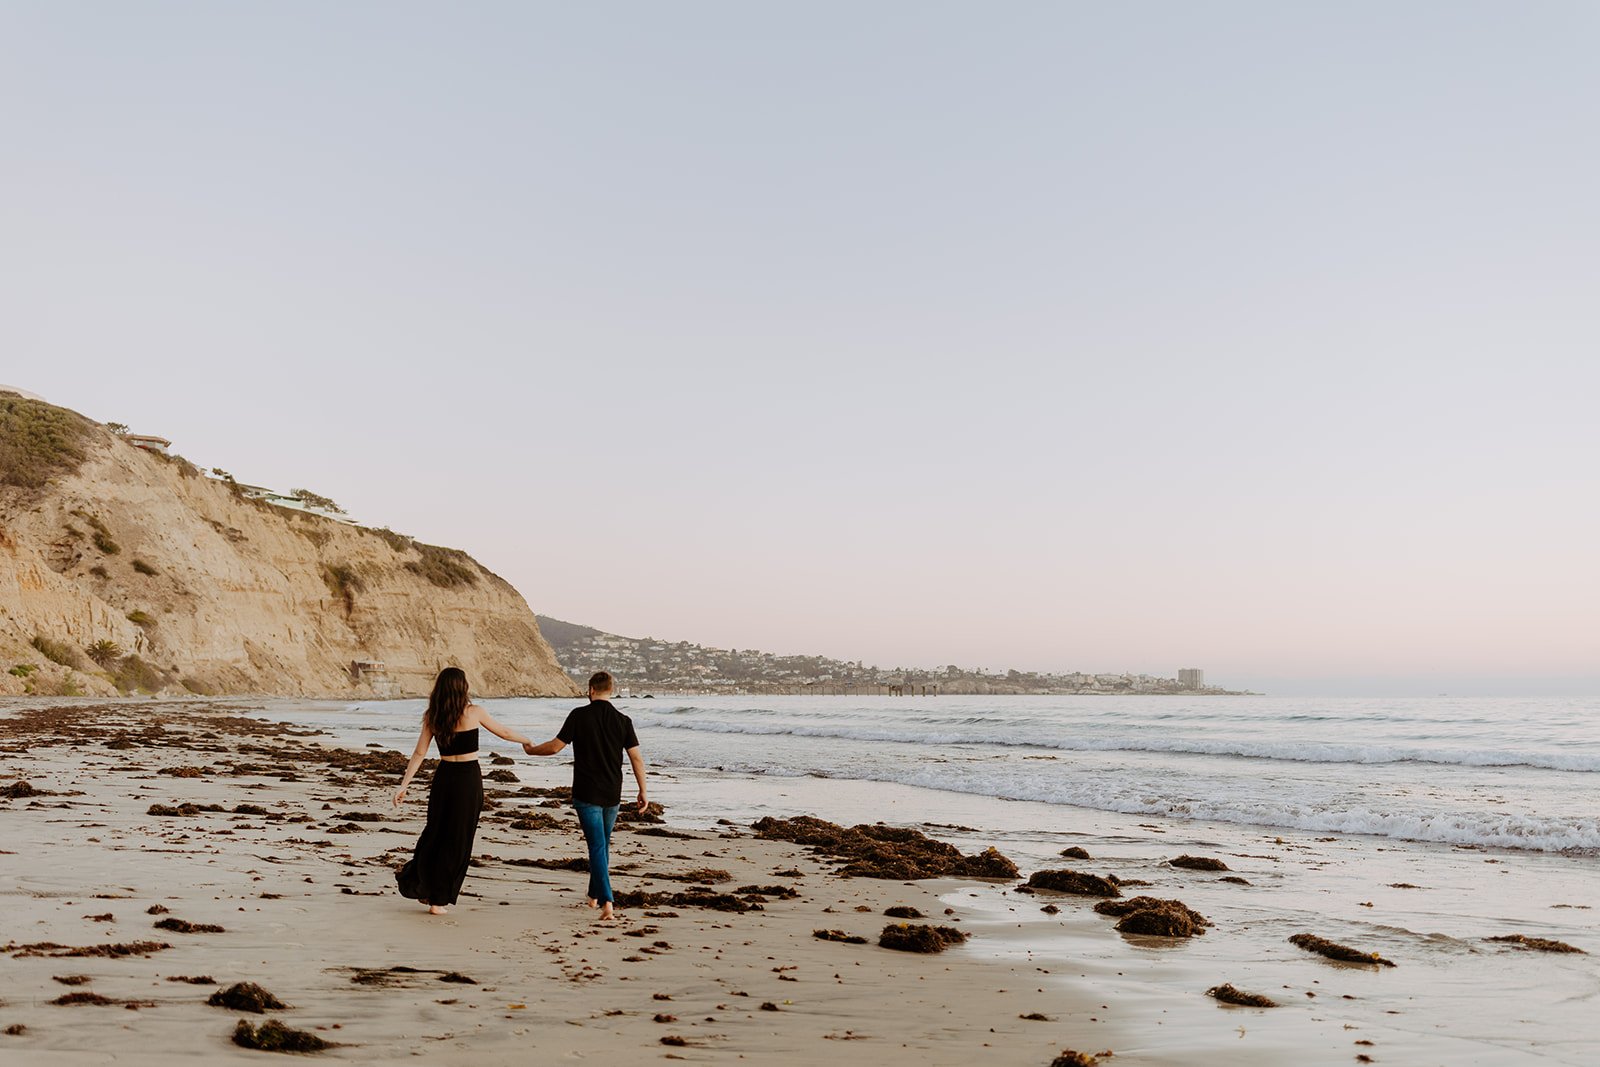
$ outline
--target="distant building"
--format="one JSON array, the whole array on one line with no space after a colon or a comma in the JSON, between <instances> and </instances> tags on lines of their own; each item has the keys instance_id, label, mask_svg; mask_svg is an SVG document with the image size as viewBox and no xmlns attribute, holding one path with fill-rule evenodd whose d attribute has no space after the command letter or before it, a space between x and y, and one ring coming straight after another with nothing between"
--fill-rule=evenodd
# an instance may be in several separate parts
<instances>
[{"instance_id":1,"label":"distant building","mask_svg":"<svg viewBox=\"0 0 1600 1067\"><path fill-rule=\"evenodd\" d=\"M125 434L123 439L136 447L165 455L172 442L159 436L132 434Z\"/></svg>"},{"instance_id":2,"label":"distant building","mask_svg":"<svg viewBox=\"0 0 1600 1067\"><path fill-rule=\"evenodd\" d=\"M268 488L244 483L234 482L234 487L241 495L249 499L261 499L276 495L275 491Z\"/></svg>"},{"instance_id":3,"label":"distant building","mask_svg":"<svg viewBox=\"0 0 1600 1067\"><path fill-rule=\"evenodd\" d=\"M1203 670L1194 668L1187 668L1178 670L1178 681L1181 687L1188 689L1199 689L1204 687Z\"/></svg>"}]
</instances>

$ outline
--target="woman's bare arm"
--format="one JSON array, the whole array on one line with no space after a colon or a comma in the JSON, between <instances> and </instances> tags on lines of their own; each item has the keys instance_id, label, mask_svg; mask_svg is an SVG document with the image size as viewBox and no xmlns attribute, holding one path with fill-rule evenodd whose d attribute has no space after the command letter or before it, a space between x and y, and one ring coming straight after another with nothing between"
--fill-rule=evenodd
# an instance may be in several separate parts
<instances>
[{"instance_id":1,"label":"woman's bare arm","mask_svg":"<svg viewBox=\"0 0 1600 1067\"><path fill-rule=\"evenodd\" d=\"M513 743L526 746L531 743L529 738L518 732L510 729L499 723L482 708L475 705L473 707L477 710L479 724L498 737Z\"/></svg>"},{"instance_id":2,"label":"woman's bare arm","mask_svg":"<svg viewBox=\"0 0 1600 1067\"><path fill-rule=\"evenodd\" d=\"M400 785L393 799L393 806L398 807L402 802L408 787L418 769L426 756L433 734L430 726L424 721L413 753L407 765Z\"/></svg>"}]
</instances>

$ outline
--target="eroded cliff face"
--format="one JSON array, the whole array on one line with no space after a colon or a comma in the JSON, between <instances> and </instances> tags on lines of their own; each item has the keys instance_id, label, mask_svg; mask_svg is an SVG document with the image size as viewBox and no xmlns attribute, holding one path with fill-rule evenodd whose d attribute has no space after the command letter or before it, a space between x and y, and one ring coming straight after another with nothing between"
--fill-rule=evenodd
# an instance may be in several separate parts
<instances>
[{"instance_id":1,"label":"eroded cliff face","mask_svg":"<svg viewBox=\"0 0 1600 1067\"><path fill-rule=\"evenodd\" d=\"M84 458L74 469L33 488L0 485L0 693L109 693L129 691L355 697L423 695L442 666L460 665L479 695L575 695L521 594L462 553L418 545L385 531L372 531L246 499L227 483L204 477L183 461L147 453L91 423L79 443ZM382 673L354 668L358 662L383 663Z\"/></svg>"}]
</instances>

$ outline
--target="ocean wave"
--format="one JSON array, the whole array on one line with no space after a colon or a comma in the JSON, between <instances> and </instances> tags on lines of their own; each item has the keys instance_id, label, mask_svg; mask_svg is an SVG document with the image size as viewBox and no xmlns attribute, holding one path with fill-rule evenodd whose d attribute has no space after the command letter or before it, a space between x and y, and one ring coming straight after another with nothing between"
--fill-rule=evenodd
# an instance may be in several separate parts
<instances>
[{"instance_id":1,"label":"ocean wave","mask_svg":"<svg viewBox=\"0 0 1600 1067\"><path fill-rule=\"evenodd\" d=\"M1344 743L1301 741L1253 741L1236 738L1152 737L1052 737L1032 726L1035 735L1024 738L1001 736L989 731L954 729L911 731L901 728L823 722L809 724L650 717L640 722L651 727L728 734L809 737L916 745L989 745L1007 748L1037 748L1069 752L1139 752L1232 757L1308 763L1349 764L1418 763L1478 767L1523 767L1578 773L1600 772L1600 753L1533 752L1513 749L1464 748L1460 749L1380 743Z\"/></svg>"},{"instance_id":2,"label":"ocean wave","mask_svg":"<svg viewBox=\"0 0 1600 1067\"><path fill-rule=\"evenodd\" d=\"M932 769L926 765L852 773L727 760L707 769L734 774L878 781L1014 801L1029 801L1118 813L1303 831L1377 836L1401 840L1551 852L1600 852L1600 818L1552 818L1512 812L1483 811L1385 812L1357 802L1344 806L1321 805L1302 799L1223 797L1203 800L1162 795L1145 784L1109 784L1099 780L1066 783L1032 779L998 780L988 775L963 776L947 766Z\"/></svg>"}]
</instances>

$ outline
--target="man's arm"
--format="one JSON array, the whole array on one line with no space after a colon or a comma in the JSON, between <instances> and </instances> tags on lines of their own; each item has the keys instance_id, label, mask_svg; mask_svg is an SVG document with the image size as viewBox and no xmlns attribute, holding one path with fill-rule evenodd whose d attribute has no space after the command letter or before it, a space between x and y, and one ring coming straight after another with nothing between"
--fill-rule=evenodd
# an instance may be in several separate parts
<instances>
[{"instance_id":1,"label":"man's arm","mask_svg":"<svg viewBox=\"0 0 1600 1067\"><path fill-rule=\"evenodd\" d=\"M538 745L534 745L530 743L524 743L523 747L526 754L532 756L542 756L558 754L566 747L566 743L558 737Z\"/></svg>"},{"instance_id":2,"label":"man's arm","mask_svg":"<svg viewBox=\"0 0 1600 1067\"><path fill-rule=\"evenodd\" d=\"M647 798L646 769L639 745L634 745L626 750L633 774L638 784L638 795L637 799L638 811L641 815L647 810L648 804Z\"/></svg>"}]
</instances>

